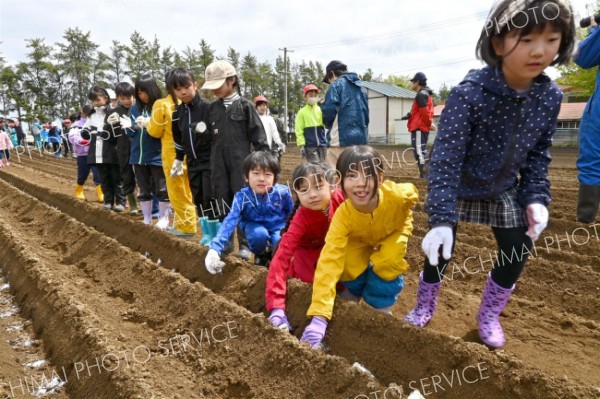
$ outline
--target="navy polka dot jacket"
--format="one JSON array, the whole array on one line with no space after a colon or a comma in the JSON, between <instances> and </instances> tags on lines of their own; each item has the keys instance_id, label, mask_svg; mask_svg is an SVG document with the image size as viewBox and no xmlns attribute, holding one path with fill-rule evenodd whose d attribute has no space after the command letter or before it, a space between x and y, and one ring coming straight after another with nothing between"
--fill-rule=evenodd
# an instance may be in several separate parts
<instances>
[{"instance_id":1,"label":"navy polka dot jacket","mask_svg":"<svg viewBox=\"0 0 600 399\"><path fill-rule=\"evenodd\" d=\"M562 98L562 90L544 74L538 75L528 92L518 92L508 86L499 68L486 67L478 70L471 70L460 84L453 88L440 118L438 134L434 144L429 172L426 208L431 226L456 224L458 220L456 205L457 199L494 199L513 186L517 186L519 204L525 208L528 204L537 203L548 205L551 199L547 171L551 158L548 150L551 145Z\"/></svg>"}]
</instances>

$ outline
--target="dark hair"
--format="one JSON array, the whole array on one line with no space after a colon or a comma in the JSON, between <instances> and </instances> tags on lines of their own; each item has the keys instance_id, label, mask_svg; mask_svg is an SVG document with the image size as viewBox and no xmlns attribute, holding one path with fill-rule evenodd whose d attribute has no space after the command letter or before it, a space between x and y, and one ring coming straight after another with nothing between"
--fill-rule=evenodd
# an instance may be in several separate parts
<instances>
[{"instance_id":1,"label":"dark hair","mask_svg":"<svg viewBox=\"0 0 600 399\"><path fill-rule=\"evenodd\" d=\"M107 101L107 105L110 101L110 98L108 92L103 88L99 86L93 86L88 93L88 99L93 101L98 99L100 97L106 97Z\"/></svg>"},{"instance_id":2,"label":"dark hair","mask_svg":"<svg viewBox=\"0 0 600 399\"><path fill-rule=\"evenodd\" d=\"M374 191L371 195L371 199L376 194L379 186L378 177L383 171L381 156L375 149L370 146L365 145L351 146L344 150L338 159L336 164L336 168L341 177L340 185L345 194L344 183L346 176L349 172L361 172L368 178L372 178L374 181Z\"/></svg>"},{"instance_id":3,"label":"dark hair","mask_svg":"<svg viewBox=\"0 0 600 399\"><path fill-rule=\"evenodd\" d=\"M148 75L141 75L135 82L135 90L136 106L141 113L144 110L150 111L155 101L162 97L162 92L155 79ZM148 103L144 104L139 97L139 91L144 91L148 96Z\"/></svg>"},{"instance_id":4,"label":"dark hair","mask_svg":"<svg viewBox=\"0 0 600 399\"><path fill-rule=\"evenodd\" d=\"M246 157L243 164L243 169L244 175L248 180L251 170L257 168L271 171L274 175L274 184L276 183L278 178L281 171L280 165L276 158L270 153L266 151L255 151Z\"/></svg>"},{"instance_id":5,"label":"dark hair","mask_svg":"<svg viewBox=\"0 0 600 399\"><path fill-rule=\"evenodd\" d=\"M191 84L196 82L194 75L191 71L183 68L176 68L172 70L165 76L166 80L167 91L171 90L179 89L181 87L187 87Z\"/></svg>"},{"instance_id":6,"label":"dark hair","mask_svg":"<svg viewBox=\"0 0 600 399\"><path fill-rule=\"evenodd\" d=\"M504 39L507 34L514 31L518 34L519 39L534 32L542 32L548 24L557 32L562 34L558 55L550 65L567 64L571 57L575 43L575 24L571 7L566 8L564 2L557 0L536 0L526 1L522 10L516 10L510 18L507 14L510 6L515 4L515 0L502 0L496 7L491 10L476 46L476 57L491 66L496 67L501 65L502 57L497 56L494 50L492 40L493 38Z\"/></svg>"},{"instance_id":7,"label":"dark hair","mask_svg":"<svg viewBox=\"0 0 600 399\"><path fill-rule=\"evenodd\" d=\"M135 94L135 89L130 83L126 82L119 82L115 87L115 94L118 96L124 96L128 97L136 95Z\"/></svg>"}]
</instances>

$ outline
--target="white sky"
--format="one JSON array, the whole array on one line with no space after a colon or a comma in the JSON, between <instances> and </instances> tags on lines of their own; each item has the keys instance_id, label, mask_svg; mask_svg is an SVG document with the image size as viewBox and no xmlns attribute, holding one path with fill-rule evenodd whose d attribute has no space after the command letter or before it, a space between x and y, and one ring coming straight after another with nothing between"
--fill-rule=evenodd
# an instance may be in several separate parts
<instances>
[{"instance_id":1,"label":"white sky","mask_svg":"<svg viewBox=\"0 0 600 399\"><path fill-rule=\"evenodd\" d=\"M100 50L108 53L113 39L129 45L129 36L137 29L147 41L157 37L162 47L170 46L180 52L187 46L198 48L203 37L220 56L225 56L229 45L242 54L250 52L261 61L269 60L273 65L280 48L286 47L294 52L289 54L291 62L320 61L325 65L334 58L345 62L351 71L362 73L369 67L378 75L401 74L412 75L419 70L426 73L431 88L437 91L442 83L453 85L459 83L469 69L481 67L474 55L475 45L493 1L459 0L356 0L294 1L232 0L193 1L187 0L88 0L70 1L0 0L0 52L10 64L26 60L25 38L44 38L47 45L63 40L62 36L67 28L79 27L83 32L91 31L91 39L100 45ZM576 15L586 15L585 6L593 0L571 0Z\"/></svg>"}]
</instances>

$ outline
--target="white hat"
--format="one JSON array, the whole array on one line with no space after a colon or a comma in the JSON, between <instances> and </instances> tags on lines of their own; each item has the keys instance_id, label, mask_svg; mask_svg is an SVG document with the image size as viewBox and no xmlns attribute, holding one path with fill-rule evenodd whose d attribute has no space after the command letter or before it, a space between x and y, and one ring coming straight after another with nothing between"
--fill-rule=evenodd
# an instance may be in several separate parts
<instances>
[{"instance_id":1,"label":"white hat","mask_svg":"<svg viewBox=\"0 0 600 399\"><path fill-rule=\"evenodd\" d=\"M225 82L228 77L232 77L237 75L236 71L232 64L224 60L220 60L210 64L206 69L205 74L205 82L201 89L204 90L215 90L221 87Z\"/></svg>"}]
</instances>

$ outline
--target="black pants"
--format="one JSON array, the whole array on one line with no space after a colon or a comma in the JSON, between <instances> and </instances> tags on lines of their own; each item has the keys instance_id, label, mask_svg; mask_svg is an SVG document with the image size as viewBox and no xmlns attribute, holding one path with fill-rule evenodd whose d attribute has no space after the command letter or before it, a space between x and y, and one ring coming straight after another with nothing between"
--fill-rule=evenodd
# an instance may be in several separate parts
<instances>
[{"instance_id":1,"label":"black pants","mask_svg":"<svg viewBox=\"0 0 600 399\"><path fill-rule=\"evenodd\" d=\"M582 185L580 184L578 197L577 210L577 221L584 223L593 223L596 219L600 202L600 186L594 186Z\"/></svg>"},{"instance_id":2,"label":"black pants","mask_svg":"<svg viewBox=\"0 0 600 399\"><path fill-rule=\"evenodd\" d=\"M104 194L104 203L111 205L121 205L125 206L126 200L122 187L122 181L120 173L120 168L118 164L95 164L100 178L102 190Z\"/></svg>"},{"instance_id":3,"label":"black pants","mask_svg":"<svg viewBox=\"0 0 600 399\"><path fill-rule=\"evenodd\" d=\"M492 273L492 278L495 283L505 288L511 288L515 284L523 270L529 254L533 247L533 243L530 237L526 236L527 227L507 228L501 228L491 227L499 247L499 252L494 262ZM437 266L431 266L427 258L425 258L425 266L423 272L423 280L428 283L439 283L444 277L449 260L444 260L440 251L439 262ZM453 238L452 251L453 253L456 240L456 226L453 232ZM460 269L463 270L463 267L459 265Z\"/></svg>"},{"instance_id":4,"label":"black pants","mask_svg":"<svg viewBox=\"0 0 600 399\"><path fill-rule=\"evenodd\" d=\"M188 177L194 203L196 207L198 216L201 217L207 216L211 221L219 218L219 209L215 204L211 203L212 196L211 183L211 171L198 160L191 160L187 162Z\"/></svg>"},{"instance_id":5,"label":"black pants","mask_svg":"<svg viewBox=\"0 0 600 399\"><path fill-rule=\"evenodd\" d=\"M153 199L153 193L160 202L169 202L166 186L166 180L162 166L140 165L133 165L136 181L140 190L138 197L139 201L149 201Z\"/></svg>"}]
</instances>

